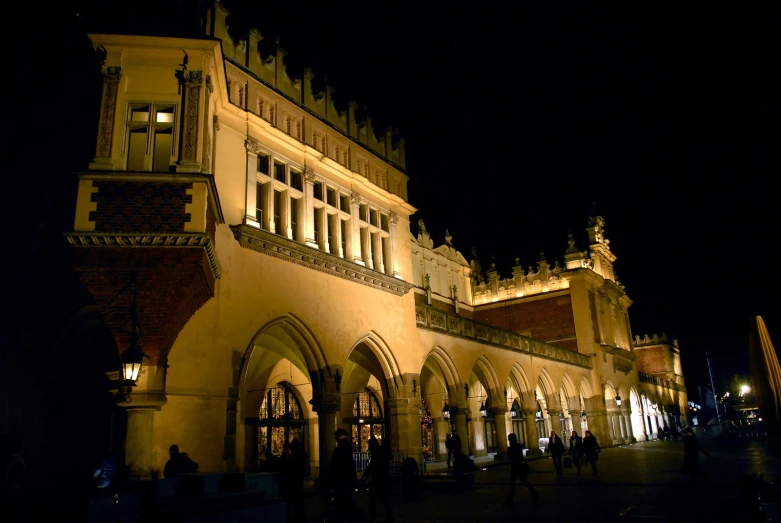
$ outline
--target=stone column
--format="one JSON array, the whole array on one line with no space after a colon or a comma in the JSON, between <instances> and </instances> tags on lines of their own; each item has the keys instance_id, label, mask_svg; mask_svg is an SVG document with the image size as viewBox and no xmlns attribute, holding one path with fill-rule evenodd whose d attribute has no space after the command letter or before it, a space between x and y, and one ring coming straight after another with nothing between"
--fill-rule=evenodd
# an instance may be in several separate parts
<instances>
[{"instance_id":1,"label":"stone column","mask_svg":"<svg viewBox=\"0 0 781 523\"><path fill-rule=\"evenodd\" d=\"M337 413L340 411L341 405L338 394L326 394L321 398L312 400L313 409L318 415L318 442L320 458L319 468L321 477L327 477L328 470L333 450L336 445L334 434L337 427Z\"/></svg>"},{"instance_id":2,"label":"stone column","mask_svg":"<svg viewBox=\"0 0 781 523\"><path fill-rule=\"evenodd\" d=\"M265 217L257 217L257 210L258 206L257 197L258 186L257 177L257 156L260 151L260 145L253 140L247 139L245 142L245 148L247 153L246 190L246 207L244 220L245 224L255 227L261 228L261 222Z\"/></svg>"},{"instance_id":3,"label":"stone column","mask_svg":"<svg viewBox=\"0 0 781 523\"><path fill-rule=\"evenodd\" d=\"M606 446L612 444L612 437L609 425L608 414L603 403L603 397L600 395L596 395L585 399L589 430L597 439L601 446Z\"/></svg>"},{"instance_id":4,"label":"stone column","mask_svg":"<svg viewBox=\"0 0 781 523\"><path fill-rule=\"evenodd\" d=\"M497 452L500 454L507 454L508 446L507 435L508 437L506 414L509 410L505 407L493 407L491 410L494 416L496 430L497 446Z\"/></svg>"},{"instance_id":5,"label":"stone column","mask_svg":"<svg viewBox=\"0 0 781 523\"><path fill-rule=\"evenodd\" d=\"M350 194L351 236L348 240L348 242L351 246L352 252L351 250L352 261L361 265L365 265L362 253L361 232L359 221L359 207L362 201L361 197L358 193L354 192Z\"/></svg>"},{"instance_id":6,"label":"stone column","mask_svg":"<svg viewBox=\"0 0 781 523\"><path fill-rule=\"evenodd\" d=\"M198 152L199 118L201 103L201 94L203 82L203 72L198 70L180 71L180 79L183 86L183 103L181 123L181 142L179 146L179 161L176 168L177 172L201 172Z\"/></svg>"},{"instance_id":7,"label":"stone column","mask_svg":"<svg viewBox=\"0 0 781 523\"><path fill-rule=\"evenodd\" d=\"M97 138L96 150L94 164L101 164L105 165L107 169L111 169L112 159L112 154L113 132L115 124L115 120L117 96L119 87L118 86L121 76L121 66L107 66L102 68L103 82L101 110Z\"/></svg>"},{"instance_id":8,"label":"stone column","mask_svg":"<svg viewBox=\"0 0 781 523\"><path fill-rule=\"evenodd\" d=\"M451 407L451 415L454 421L455 429L457 434L461 440L463 453L468 455L469 451L468 444L469 440L467 423L466 410L464 407Z\"/></svg>"},{"instance_id":9,"label":"stone column","mask_svg":"<svg viewBox=\"0 0 781 523\"><path fill-rule=\"evenodd\" d=\"M306 245L315 248L319 248L315 237L315 219L314 198L313 193L314 183L316 178L313 170L305 166L302 173L304 180L304 190L302 216L304 224L304 241Z\"/></svg>"},{"instance_id":10,"label":"stone column","mask_svg":"<svg viewBox=\"0 0 781 523\"><path fill-rule=\"evenodd\" d=\"M419 383L419 375L407 374L402 377L404 385L398 387L399 393L397 397L391 398L387 402L390 420L390 435L392 448L404 455L408 455L415 458L423 468L420 411L420 390L416 388L413 393L412 379Z\"/></svg>"},{"instance_id":11,"label":"stone column","mask_svg":"<svg viewBox=\"0 0 781 523\"><path fill-rule=\"evenodd\" d=\"M398 248L397 244L398 240L396 231L398 220L398 216L395 212L391 212L389 216L390 253L389 260L390 268L386 268L386 273L391 272L394 277L400 278L401 274L397 267L398 253Z\"/></svg>"},{"instance_id":12,"label":"stone column","mask_svg":"<svg viewBox=\"0 0 781 523\"><path fill-rule=\"evenodd\" d=\"M526 456L538 456L542 454L539 448L539 440L537 435L536 418L537 409L524 409L526 432L526 447L529 449Z\"/></svg>"},{"instance_id":13,"label":"stone column","mask_svg":"<svg viewBox=\"0 0 781 523\"><path fill-rule=\"evenodd\" d=\"M624 420L624 424L626 429L626 439L628 443L633 443L637 441L636 437L634 435L631 416L631 412L629 409L625 409L620 412Z\"/></svg>"},{"instance_id":14,"label":"stone column","mask_svg":"<svg viewBox=\"0 0 781 523\"><path fill-rule=\"evenodd\" d=\"M167 401L165 393L165 379L167 366L150 366L144 365L141 369L136 386L132 388L129 394L121 394L117 395L118 405L127 410L127 428L125 442L126 465L130 468L131 478L144 480L152 477L152 461L154 438L153 426L154 412L161 410Z\"/></svg>"}]
</instances>

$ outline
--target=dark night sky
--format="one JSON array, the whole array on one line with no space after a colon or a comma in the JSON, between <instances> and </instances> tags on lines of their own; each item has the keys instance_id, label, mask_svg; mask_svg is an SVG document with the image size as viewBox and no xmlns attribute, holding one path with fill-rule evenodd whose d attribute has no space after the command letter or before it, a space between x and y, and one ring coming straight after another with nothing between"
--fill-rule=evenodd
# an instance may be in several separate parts
<instances>
[{"instance_id":1,"label":"dark night sky","mask_svg":"<svg viewBox=\"0 0 781 523\"><path fill-rule=\"evenodd\" d=\"M297 3L284 1L244 2L224 2L268 37L278 34L292 64L327 73L338 94L365 102L380 125L397 125L407 140L410 202L420 210L413 219L413 234L421 217L439 245L447 228L466 258L474 245L485 268L494 254L501 275L507 275L516 256L524 267L536 263L542 250L550 261L562 257L570 229L584 249L586 220L591 201L606 221L606 235L617 258L616 272L634 303L629 312L635 334L663 332L678 337L689 388L706 380L704 352L708 350L716 379L748 371L748 337L751 317L761 314L777 344L781 343L781 319L775 305L781 289L773 266L779 220L777 182L781 133L781 18L770 1L754 5L696 2L602 6L560 2L475 3L367 2Z\"/></svg>"}]
</instances>

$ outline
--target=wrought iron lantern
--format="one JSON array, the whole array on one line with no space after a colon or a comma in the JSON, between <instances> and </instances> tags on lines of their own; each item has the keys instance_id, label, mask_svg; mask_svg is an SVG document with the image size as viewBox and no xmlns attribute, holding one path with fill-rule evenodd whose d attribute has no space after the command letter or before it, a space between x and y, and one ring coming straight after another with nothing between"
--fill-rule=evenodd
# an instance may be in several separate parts
<instances>
[{"instance_id":1,"label":"wrought iron lantern","mask_svg":"<svg viewBox=\"0 0 781 523\"><path fill-rule=\"evenodd\" d=\"M450 408L447 402L448 401L446 401L442 410L444 420L449 420L451 417L451 413Z\"/></svg>"},{"instance_id":2,"label":"wrought iron lantern","mask_svg":"<svg viewBox=\"0 0 781 523\"><path fill-rule=\"evenodd\" d=\"M483 418L486 418L488 414L488 412L485 403L483 402L480 407L480 413Z\"/></svg>"},{"instance_id":3,"label":"wrought iron lantern","mask_svg":"<svg viewBox=\"0 0 781 523\"><path fill-rule=\"evenodd\" d=\"M622 399L620 396L616 395L615 398L616 405L620 407L622 403Z\"/></svg>"}]
</instances>

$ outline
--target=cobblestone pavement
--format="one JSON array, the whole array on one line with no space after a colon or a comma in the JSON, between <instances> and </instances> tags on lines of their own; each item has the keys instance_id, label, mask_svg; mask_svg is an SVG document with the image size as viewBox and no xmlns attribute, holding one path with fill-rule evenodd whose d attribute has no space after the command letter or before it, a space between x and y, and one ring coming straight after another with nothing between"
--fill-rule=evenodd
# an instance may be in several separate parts
<instances>
[{"instance_id":1,"label":"cobblestone pavement","mask_svg":"<svg viewBox=\"0 0 781 523\"><path fill-rule=\"evenodd\" d=\"M397 522L403 523L434 522L498 522L521 521L538 522L569 521L573 523L619 521L667 522L728 521L746 522L768 520L771 513L778 522L774 504L764 506L764 515L751 516L748 510L740 505L740 478L746 475L763 473L766 483L781 481L781 457L770 454L761 442L754 440L700 440L712 457L701 456L701 463L707 474L707 482L698 478L694 485L680 471L683 454L683 442L647 442L604 449L598 463L600 476L592 477L589 466L583 467L583 475L578 477L574 468L565 470L562 477L556 477L550 458L529 461L532 471L529 477L542 496L540 504L532 504L530 496L519 483L516 487L515 503L511 508L501 504L508 491L509 466L505 465L481 467L475 475L476 487L466 492L423 489L412 498L403 496L399 485L393 489L393 504ZM307 521L321 521L324 507L313 493L307 499ZM355 498L357 505L366 511L369 505L366 492L358 492ZM384 512L381 504L378 508L379 521L384 521ZM357 523L364 518L357 515L353 517Z\"/></svg>"}]
</instances>

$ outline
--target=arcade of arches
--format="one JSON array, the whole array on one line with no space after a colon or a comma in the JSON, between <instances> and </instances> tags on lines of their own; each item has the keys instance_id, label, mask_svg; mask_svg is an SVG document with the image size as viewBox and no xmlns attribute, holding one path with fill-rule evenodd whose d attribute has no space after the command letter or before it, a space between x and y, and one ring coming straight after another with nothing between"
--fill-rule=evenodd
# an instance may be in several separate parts
<instances>
[{"instance_id":1,"label":"arcade of arches","mask_svg":"<svg viewBox=\"0 0 781 523\"><path fill-rule=\"evenodd\" d=\"M331 98L312 97L311 76L304 75L302 89L286 73L281 49L277 67L258 66L258 41L250 42L244 56L227 36L224 7L214 2L209 39L130 37L113 34L90 35L96 48L111 49L106 59L97 157L87 173L80 174L73 228L66 236L72 248L74 270L104 315L110 313L124 286L105 275L139 266L137 310L146 358L126 408L126 461L134 476L149 477L163 469L170 445L176 444L200 464L200 472L247 471L273 467L284 443L298 438L309 456L311 474L321 474L328 465L337 427L351 433L356 456L363 453L372 434L397 453L419 460L445 460L445 434L453 429L473 456L506 452L508 433L515 432L530 454L540 452L551 432L590 429L604 446L653 438L665 426L685 423L686 395L677 341L655 338L633 343L629 312L632 302L612 270L616 258L605 236L605 219L592 212L583 234L562 239L562 262L549 263L544 255L526 271L519 263L503 278L494 263L484 272L475 256L468 262L447 233L437 246L422 220L412 223L417 209L408 202L403 139L387 134L380 142L370 124L326 107ZM138 147L129 159L129 134L153 144L155 133L136 109L167 107L165 126L188 138L151 154ZM127 335L111 331L120 353L128 344ZM189 70L180 70L182 48L188 53Z\"/></svg>"}]
</instances>

